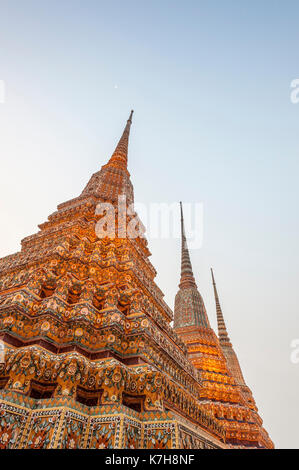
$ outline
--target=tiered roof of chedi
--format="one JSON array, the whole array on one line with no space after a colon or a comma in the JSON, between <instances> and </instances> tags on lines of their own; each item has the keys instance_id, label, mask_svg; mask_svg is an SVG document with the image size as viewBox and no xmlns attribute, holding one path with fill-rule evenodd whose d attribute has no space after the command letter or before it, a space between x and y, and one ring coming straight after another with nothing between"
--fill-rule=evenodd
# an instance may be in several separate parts
<instances>
[{"instance_id":1,"label":"tiered roof of chedi","mask_svg":"<svg viewBox=\"0 0 299 470\"><path fill-rule=\"evenodd\" d=\"M251 392L244 380L238 360L228 336L212 270L212 277L215 296L218 327L218 338L210 325L203 299L198 290L193 273L184 227L183 210L181 203L181 236L182 240L181 259L181 277L178 291L175 298L174 321L174 331L183 339L188 349L188 358L200 373L202 384L200 400L204 408L213 414L226 430L226 441L232 446L264 447L271 448L273 444L262 425L262 420L258 414L256 405Z\"/></svg>"},{"instance_id":2,"label":"tiered roof of chedi","mask_svg":"<svg viewBox=\"0 0 299 470\"><path fill-rule=\"evenodd\" d=\"M149 260L150 253L144 236L133 238L122 236L128 225L137 215L133 212L123 218L118 217L119 197L127 206L134 203L134 193L127 166L129 136L133 111L110 161L93 175L80 196L61 204L35 234L23 239L21 252L0 259L0 336L5 346L5 362L0 365L0 448L211 448L236 446L271 447L272 443L263 429L250 391L244 381L237 358L227 337L222 338L223 322L219 341L209 324L203 302L196 288L184 237L183 242L182 278L175 308L175 329L171 327L173 313L163 300L163 294L155 282L156 271ZM96 228L105 213L98 210L98 203L112 203L116 210L116 237L99 238Z\"/></svg>"}]
</instances>

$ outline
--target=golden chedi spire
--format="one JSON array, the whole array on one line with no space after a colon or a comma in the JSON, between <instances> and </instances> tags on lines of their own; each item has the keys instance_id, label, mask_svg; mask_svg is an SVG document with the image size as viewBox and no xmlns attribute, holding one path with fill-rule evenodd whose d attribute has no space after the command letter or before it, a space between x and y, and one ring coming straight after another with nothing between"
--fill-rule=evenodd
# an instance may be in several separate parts
<instances>
[{"instance_id":1,"label":"golden chedi spire","mask_svg":"<svg viewBox=\"0 0 299 470\"><path fill-rule=\"evenodd\" d=\"M130 130L132 122L133 112L134 112L132 109L128 120L122 135L108 163L109 164L114 164L122 168L127 168L128 156L128 149Z\"/></svg>"},{"instance_id":2,"label":"golden chedi spire","mask_svg":"<svg viewBox=\"0 0 299 470\"><path fill-rule=\"evenodd\" d=\"M211 267L211 271L214 293L215 299L217 320L219 341L223 352L227 362L228 367L235 379L238 385L243 386L247 388L240 365L236 354L234 350L229 337L227 331L221 307L218 294L215 280L213 270Z\"/></svg>"},{"instance_id":3,"label":"golden chedi spire","mask_svg":"<svg viewBox=\"0 0 299 470\"><path fill-rule=\"evenodd\" d=\"M203 300L199 292L194 278L185 232L182 202L180 202L181 216L181 273L179 289L175 299L174 320L174 328L179 328L193 326L197 326L206 328L210 328L210 326Z\"/></svg>"},{"instance_id":4,"label":"golden chedi spire","mask_svg":"<svg viewBox=\"0 0 299 470\"><path fill-rule=\"evenodd\" d=\"M225 323L221 308L217 290L213 272L212 268L211 267L211 272L213 284L214 293L216 306L217 321L218 331L218 335L221 346L227 346L225 345L231 346L230 340L227 332Z\"/></svg>"},{"instance_id":5,"label":"golden chedi spire","mask_svg":"<svg viewBox=\"0 0 299 470\"><path fill-rule=\"evenodd\" d=\"M180 202L181 220L181 276L179 288L188 287L193 287L197 288L192 269L190 258L185 232L183 213L182 202Z\"/></svg>"},{"instance_id":6,"label":"golden chedi spire","mask_svg":"<svg viewBox=\"0 0 299 470\"><path fill-rule=\"evenodd\" d=\"M258 428L260 437L259 436L261 446L269 446L273 445L266 431L262 426L262 420L258 414L258 410L250 388L246 384L241 368L237 355L234 350L227 332L225 322L220 303L214 275L212 268L211 269L212 279L215 299L217 319L219 343L226 361L227 366L239 389L240 393L252 414L252 420Z\"/></svg>"},{"instance_id":7,"label":"golden chedi spire","mask_svg":"<svg viewBox=\"0 0 299 470\"><path fill-rule=\"evenodd\" d=\"M128 148L130 132L132 122L133 110L132 110L121 137L108 163L102 166L101 170L93 174L81 195L82 199L83 198L93 195L101 200L117 203L119 196L126 196L126 204L132 204L134 201L134 197L133 186L130 179L130 174L127 169L128 157Z\"/></svg>"},{"instance_id":8,"label":"golden chedi spire","mask_svg":"<svg viewBox=\"0 0 299 470\"><path fill-rule=\"evenodd\" d=\"M210 325L203 300L195 282L186 239L182 207L181 205L182 250L181 273L179 288L175 298L174 319L174 329L187 346L188 352L187 357L199 371L202 381L201 402L205 410L210 410L213 414L226 429L226 439L229 445L240 447L272 447L273 445L267 433L262 427L262 421L258 414L250 389L245 384L239 364L230 342L223 317L217 292L214 285L217 308L217 313L220 341Z\"/></svg>"}]
</instances>

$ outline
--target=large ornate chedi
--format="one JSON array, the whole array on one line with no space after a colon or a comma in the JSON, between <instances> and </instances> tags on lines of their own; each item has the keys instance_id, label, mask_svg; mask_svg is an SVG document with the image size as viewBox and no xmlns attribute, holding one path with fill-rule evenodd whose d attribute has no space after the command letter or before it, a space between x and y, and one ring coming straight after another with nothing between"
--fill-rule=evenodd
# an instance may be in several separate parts
<instances>
[{"instance_id":1,"label":"large ornate chedi","mask_svg":"<svg viewBox=\"0 0 299 470\"><path fill-rule=\"evenodd\" d=\"M93 175L80 196L62 204L39 228L39 232L24 239L20 252L0 260L0 336L5 346L5 361L0 366L0 448L154 448L158 449L183 448L271 447L272 443L264 429L251 393L244 380L238 361L227 334L214 281L219 337L211 329L202 298L195 283L182 222L182 275L173 313L163 300L163 294L154 281L156 272L149 260L150 253L143 235L134 238L125 236L126 228L137 217L133 210L120 217L119 199L127 206L132 205L134 196L127 165L128 143L132 112L122 136L109 162ZM116 236L99 237L96 228L107 213L97 209L100 202L114 204Z\"/></svg>"}]
</instances>

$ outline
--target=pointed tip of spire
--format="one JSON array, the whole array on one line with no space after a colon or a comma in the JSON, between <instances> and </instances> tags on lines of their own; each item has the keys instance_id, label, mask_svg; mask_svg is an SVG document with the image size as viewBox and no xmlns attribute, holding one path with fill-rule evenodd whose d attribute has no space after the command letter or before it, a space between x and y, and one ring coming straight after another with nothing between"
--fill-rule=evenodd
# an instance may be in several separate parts
<instances>
[{"instance_id":1,"label":"pointed tip of spire","mask_svg":"<svg viewBox=\"0 0 299 470\"><path fill-rule=\"evenodd\" d=\"M214 275L212 267L210 268L212 277L213 285L216 285L214 277Z\"/></svg>"},{"instance_id":2,"label":"pointed tip of spire","mask_svg":"<svg viewBox=\"0 0 299 470\"><path fill-rule=\"evenodd\" d=\"M181 221L181 229L182 243L184 239L184 243L186 243L185 236L184 219L183 210L182 201L180 201L180 205Z\"/></svg>"},{"instance_id":3,"label":"pointed tip of spire","mask_svg":"<svg viewBox=\"0 0 299 470\"><path fill-rule=\"evenodd\" d=\"M181 277L179 285L181 289L184 286L189 287L191 286L196 287L195 279L194 278L188 249L186 237L185 232L182 202L180 200L181 220L181 240L182 244L181 261Z\"/></svg>"},{"instance_id":4,"label":"pointed tip of spire","mask_svg":"<svg viewBox=\"0 0 299 470\"><path fill-rule=\"evenodd\" d=\"M216 310L218 329L218 335L220 343L220 344L225 345L231 345L228 335L221 307L214 277L213 271L212 267L211 269L212 279L213 283L215 302L216 306Z\"/></svg>"},{"instance_id":5,"label":"pointed tip of spire","mask_svg":"<svg viewBox=\"0 0 299 470\"><path fill-rule=\"evenodd\" d=\"M133 108L130 113L130 115L128 121L128 122L132 123L132 119L134 111Z\"/></svg>"},{"instance_id":6,"label":"pointed tip of spire","mask_svg":"<svg viewBox=\"0 0 299 470\"><path fill-rule=\"evenodd\" d=\"M125 128L121 137L107 165L112 164L118 166L124 169L127 169L128 148L130 129L132 122L132 118L134 111L135 110L131 110L129 118L127 121Z\"/></svg>"}]
</instances>

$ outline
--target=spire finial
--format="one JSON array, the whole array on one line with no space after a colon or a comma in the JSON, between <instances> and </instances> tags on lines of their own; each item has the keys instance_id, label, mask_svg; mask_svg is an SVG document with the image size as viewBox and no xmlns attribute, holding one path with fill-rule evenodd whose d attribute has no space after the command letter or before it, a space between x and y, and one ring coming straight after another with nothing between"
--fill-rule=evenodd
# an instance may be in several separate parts
<instances>
[{"instance_id":1,"label":"spire finial","mask_svg":"<svg viewBox=\"0 0 299 470\"><path fill-rule=\"evenodd\" d=\"M132 123L132 119L134 111L135 110L131 110L131 111L128 121Z\"/></svg>"},{"instance_id":2,"label":"spire finial","mask_svg":"<svg viewBox=\"0 0 299 470\"><path fill-rule=\"evenodd\" d=\"M180 204L181 220L181 233L182 237L186 238L185 236L184 223L183 210L182 203L180 200Z\"/></svg>"},{"instance_id":3,"label":"spire finial","mask_svg":"<svg viewBox=\"0 0 299 470\"><path fill-rule=\"evenodd\" d=\"M181 277L179 286L180 288L194 286L196 287L196 283L194 277L188 248L187 243L185 232L184 222L183 209L182 202L180 202L181 220L181 273Z\"/></svg>"},{"instance_id":4,"label":"spire finial","mask_svg":"<svg viewBox=\"0 0 299 470\"><path fill-rule=\"evenodd\" d=\"M211 267L211 272L214 291L215 300L216 306L217 321L218 329L218 333L220 344L224 345L225 344L230 344L230 340L227 332L225 323L219 299L214 276L213 270Z\"/></svg>"},{"instance_id":5,"label":"spire finial","mask_svg":"<svg viewBox=\"0 0 299 470\"><path fill-rule=\"evenodd\" d=\"M219 342L227 362L227 364L238 385L242 386L247 388L242 372L237 356L234 350L227 332L225 323L221 308L217 291L214 275L212 267L211 269L212 278L215 297L218 331Z\"/></svg>"},{"instance_id":6,"label":"spire finial","mask_svg":"<svg viewBox=\"0 0 299 470\"><path fill-rule=\"evenodd\" d=\"M182 202L180 202L181 220L181 238L182 242L181 249L181 275L179 287L179 290L176 295L174 313L174 329L188 326L195 326L210 329L209 319L208 318L203 300L198 290L194 277L185 233L183 209Z\"/></svg>"},{"instance_id":7,"label":"spire finial","mask_svg":"<svg viewBox=\"0 0 299 470\"><path fill-rule=\"evenodd\" d=\"M130 115L122 135L116 147L114 152L109 161L108 164L113 164L122 168L127 168L128 148L130 129L132 123L132 119L134 111L132 110L131 109Z\"/></svg>"}]
</instances>

